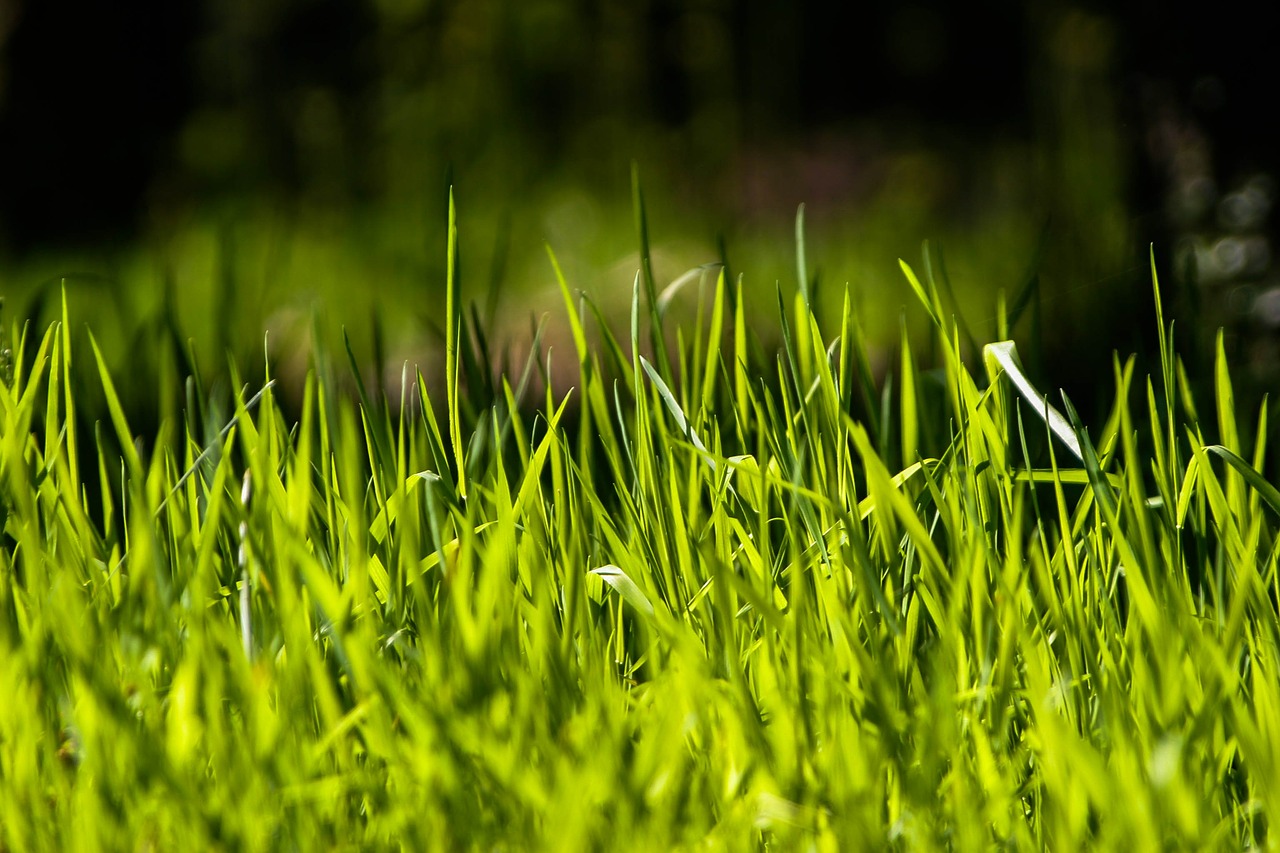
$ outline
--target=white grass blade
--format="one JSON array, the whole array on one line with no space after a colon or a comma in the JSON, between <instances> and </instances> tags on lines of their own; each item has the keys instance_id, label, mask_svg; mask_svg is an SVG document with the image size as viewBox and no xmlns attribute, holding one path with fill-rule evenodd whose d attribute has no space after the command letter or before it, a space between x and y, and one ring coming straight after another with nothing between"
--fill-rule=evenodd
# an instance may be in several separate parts
<instances>
[{"instance_id":1,"label":"white grass blade","mask_svg":"<svg viewBox=\"0 0 1280 853\"><path fill-rule=\"evenodd\" d=\"M1031 404L1034 411L1046 422L1050 429L1077 458L1083 461L1083 453L1074 431L1064 416L1055 408L1047 402L1047 397L1039 392L1027 377L1021 367L1013 340L987 344L984 348L984 359L990 380L994 383L1001 372L1008 376L1020 394Z\"/></svg>"},{"instance_id":2,"label":"white grass blade","mask_svg":"<svg viewBox=\"0 0 1280 853\"><path fill-rule=\"evenodd\" d=\"M613 564L606 564L588 572L597 576L607 584L627 602L640 612L649 617L653 617L655 613L654 607L642 590L623 570Z\"/></svg>"},{"instance_id":3,"label":"white grass blade","mask_svg":"<svg viewBox=\"0 0 1280 853\"><path fill-rule=\"evenodd\" d=\"M715 462L710 457L705 445L693 430L674 395L658 373L642 355L640 361L643 368L654 384L656 389L674 418L681 433L688 436L691 442L703 455L714 472L716 468Z\"/></svg>"},{"instance_id":4,"label":"white grass blade","mask_svg":"<svg viewBox=\"0 0 1280 853\"><path fill-rule=\"evenodd\" d=\"M659 295L657 301L659 313L665 313L670 304L680 291L686 287L689 283L698 279L709 270L720 266L719 262L714 262L693 267L672 281Z\"/></svg>"}]
</instances>

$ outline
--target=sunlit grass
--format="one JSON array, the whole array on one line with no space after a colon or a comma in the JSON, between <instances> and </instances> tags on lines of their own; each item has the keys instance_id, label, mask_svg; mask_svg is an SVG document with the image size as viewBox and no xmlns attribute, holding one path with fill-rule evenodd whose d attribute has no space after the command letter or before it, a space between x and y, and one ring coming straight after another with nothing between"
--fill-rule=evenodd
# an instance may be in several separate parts
<instances>
[{"instance_id":1,"label":"sunlit grass","mask_svg":"<svg viewBox=\"0 0 1280 853\"><path fill-rule=\"evenodd\" d=\"M97 345L74 347L65 317L41 331L15 327L0 411L0 849L313 849L398 846L409 849L886 849L1274 847L1270 822L1280 809L1280 700L1277 535L1280 494L1265 480L1267 413L1237 412L1221 352L1213 401L1194 401L1161 319L1161 373L1147 379L1116 359L1110 415L1085 429L1068 401L1037 386L1007 342L993 341L977 375L935 278L903 269L932 335L924 341L906 331L892 381L874 378L852 290L833 324L820 325L801 292L775 301L783 348L760 359L741 283L707 269L705 310L673 329L646 262L635 280L629 326L591 337L598 315L562 277L573 347L545 357L578 362L578 381L568 394L534 382L539 366L492 382L480 356L486 345L460 303L449 242L447 395L429 400L422 377L406 376L401 389L340 394L329 350L316 348L295 422L283 414L273 376L252 377L221 419L198 379L156 435L134 436ZM76 389L100 384L109 418L96 424L79 415ZM938 352L939 371L919 371L914 354Z\"/></svg>"}]
</instances>

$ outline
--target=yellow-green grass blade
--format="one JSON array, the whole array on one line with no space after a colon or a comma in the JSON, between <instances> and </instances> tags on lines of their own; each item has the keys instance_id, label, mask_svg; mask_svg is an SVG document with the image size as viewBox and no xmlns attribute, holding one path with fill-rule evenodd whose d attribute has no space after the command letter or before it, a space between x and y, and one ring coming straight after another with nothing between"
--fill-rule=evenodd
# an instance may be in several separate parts
<instances>
[{"instance_id":1,"label":"yellow-green grass blade","mask_svg":"<svg viewBox=\"0 0 1280 853\"><path fill-rule=\"evenodd\" d=\"M136 481L141 480L143 476L143 467L133 439L125 414L98 343L90 330L89 339L97 364L99 378L108 406L109 412L130 477Z\"/></svg>"},{"instance_id":2,"label":"yellow-green grass blade","mask_svg":"<svg viewBox=\"0 0 1280 853\"><path fill-rule=\"evenodd\" d=\"M462 336L461 312L457 263L457 231L456 210L453 189L451 186L448 199L446 305L446 358L445 375L449 429L459 496L465 499L467 495L467 477L462 425L459 413L460 397L460 375L458 350Z\"/></svg>"},{"instance_id":3,"label":"yellow-green grass blade","mask_svg":"<svg viewBox=\"0 0 1280 853\"><path fill-rule=\"evenodd\" d=\"M900 401L901 458L903 465L910 465L915 461L918 453L919 423L920 416L915 367L907 332L905 316L900 317L900 372L901 380Z\"/></svg>"}]
</instances>

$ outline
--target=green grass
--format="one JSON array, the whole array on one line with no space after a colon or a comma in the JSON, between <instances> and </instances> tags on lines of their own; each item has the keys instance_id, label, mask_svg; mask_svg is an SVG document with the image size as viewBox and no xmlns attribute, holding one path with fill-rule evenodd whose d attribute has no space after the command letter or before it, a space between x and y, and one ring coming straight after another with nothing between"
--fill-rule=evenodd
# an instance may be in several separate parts
<instances>
[{"instance_id":1,"label":"green grass","mask_svg":"<svg viewBox=\"0 0 1280 853\"><path fill-rule=\"evenodd\" d=\"M445 399L427 399L421 376L388 394L364 386L344 397L328 350L314 351L297 420L286 418L271 376L254 378L223 417L194 377L180 418L166 418L155 436L135 437L96 344L74 347L65 316L42 333L17 327L0 397L0 849L707 849L1270 848L1280 803L1279 493L1265 481L1267 410L1241 424L1221 353L1213 402L1195 401L1161 322L1160 373L1147 380L1117 359L1110 417L1086 429L1066 399L1043 396L1006 342L988 346L978 375L934 280L903 269L933 340L911 340L904 322L899 367L883 383L871 375L852 291L832 328L821 328L801 292L777 299L783 349L760 356L740 284L708 273L709 308L678 327L664 316L644 250L628 329L598 331L592 306L561 278L575 350L545 356L579 363L574 390L538 389L539 366L491 381L453 269L451 222ZM109 419L95 424L76 408L83 388L100 383ZM912 354L939 352L937 369L919 369ZM1019 319L1001 312L1002 338Z\"/></svg>"}]
</instances>

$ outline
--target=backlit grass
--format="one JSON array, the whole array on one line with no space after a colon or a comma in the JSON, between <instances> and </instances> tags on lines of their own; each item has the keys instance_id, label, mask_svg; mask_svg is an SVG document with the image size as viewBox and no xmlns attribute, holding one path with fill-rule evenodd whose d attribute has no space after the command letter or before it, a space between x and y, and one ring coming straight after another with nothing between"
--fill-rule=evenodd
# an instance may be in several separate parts
<instances>
[{"instance_id":1,"label":"backlit grass","mask_svg":"<svg viewBox=\"0 0 1280 853\"><path fill-rule=\"evenodd\" d=\"M493 382L450 264L445 398L429 400L413 374L389 394L361 386L356 400L337 392L346 361L316 350L297 420L285 417L271 376L246 378L231 410L219 418L209 390L191 380L181 419L165 419L157 435L134 436L95 344L74 347L65 317L45 330L14 327L0 407L0 849L702 849L1275 848L1270 824L1280 810L1280 705L1277 534L1280 494L1265 480L1267 413L1237 412L1220 349L1214 400L1194 400L1161 318L1161 371L1148 379L1117 358L1109 418L1089 425L1020 367L1004 311L1001 336L973 363L933 281L904 267L909 297L930 319L933 341L903 339L891 377L872 376L851 291L834 328L820 328L801 292L777 299L783 349L760 357L739 284L707 271L708 309L678 325L663 312L647 264L636 278L630 327L593 334L597 315L561 280L576 347L544 357L577 360L580 378L568 393L538 385L539 365ZM78 413L76 388L102 385L110 422L93 423ZM941 356L936 370L918 370L914 357L928 346Z\"/></svg>"}]
</instances>

